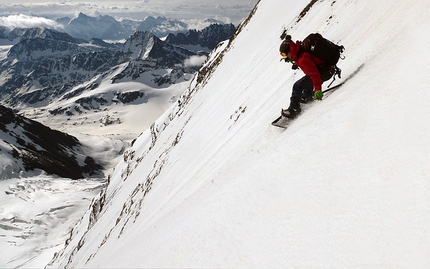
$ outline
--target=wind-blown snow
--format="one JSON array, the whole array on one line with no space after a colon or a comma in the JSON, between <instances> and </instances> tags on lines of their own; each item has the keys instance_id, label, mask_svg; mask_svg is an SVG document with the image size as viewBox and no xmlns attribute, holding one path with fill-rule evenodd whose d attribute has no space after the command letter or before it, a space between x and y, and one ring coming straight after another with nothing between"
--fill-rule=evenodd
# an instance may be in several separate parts
<instances>
[{"instance_id":1,"label":"wind-blown snow","mask_svg":"<svg viewBox=\"0 0 430 269\"><path fill-rule=\"evenodd\" d=\"M192 267L229 268L428 268L430 264L430 154L428 117L430 110L428 51L430 22L428 14L430 3L426 0L395 2L384 0L317 1L306 15L298 22L298 15L309 1L261 0L252 18L226 50L221 62L210 76L199 84L194 81L175 106L168 111L127 150L110 178L109 185L72 233L70 242L47 267L95 268L155 267L164 268ZM296 39L302 39L311 32L317 32L346 47L345 60L340 62L344 78L356 72L343 86L320 102L315 102L285 130L271 126L270 122L279 115L280 109L288 105L292 84L303 75L301 71L292 71L289 64L279 61L279 37L284 27Z\"/></svg>"}]
</instances>

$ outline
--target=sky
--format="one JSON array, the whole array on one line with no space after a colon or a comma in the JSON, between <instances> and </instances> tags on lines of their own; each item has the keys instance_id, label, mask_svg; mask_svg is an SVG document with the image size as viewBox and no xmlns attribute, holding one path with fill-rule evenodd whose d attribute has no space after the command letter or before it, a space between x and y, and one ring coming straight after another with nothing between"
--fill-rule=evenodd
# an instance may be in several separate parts
<instances>
[{"instance_id":1,"label":"sky","mask_svg":"<svg viewBox=\"0 0 430 269\"><path fill-rule=\"evenodd\" d=\"M67 16L72 17L78 13L82 12L88 15L110 15L119 18L143 19L147 16L164 16L170 18L191 20L192 19L198 19L215 18L227 22L237 23L247 16L258 1L259 0L208 0L204 1L196 0L139 0L109 1L95 0L91 1L69 0L47 1L32 1L20 0L12 1L0 0L0 16L6 16L20 14L52 18L53 19Z\"/></svg>"}]
</instances>

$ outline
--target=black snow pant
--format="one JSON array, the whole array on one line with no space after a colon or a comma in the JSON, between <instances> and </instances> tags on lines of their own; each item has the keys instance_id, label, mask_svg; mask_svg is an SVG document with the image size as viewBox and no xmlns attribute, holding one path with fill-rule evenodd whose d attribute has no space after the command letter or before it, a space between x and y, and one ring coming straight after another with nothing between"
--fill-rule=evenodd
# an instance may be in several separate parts
<instances>
[{"instance_id":1,"label":"black snow pant","mask_svg":"<svg viewBox=\"0 0 430 269\"><path fill-rule=\"evenodd\" d=\"M300 108L300 100L303 98L312 98L314 93L313 92L314 87L312 82L309 76L306 75L294 83L292 93L290 100L290 108L292 108L296 109ZM321 79L323 82L328 80L333 76L333 72L329 71L322 74L321 75Z\"/></svg>"}]
</instances>

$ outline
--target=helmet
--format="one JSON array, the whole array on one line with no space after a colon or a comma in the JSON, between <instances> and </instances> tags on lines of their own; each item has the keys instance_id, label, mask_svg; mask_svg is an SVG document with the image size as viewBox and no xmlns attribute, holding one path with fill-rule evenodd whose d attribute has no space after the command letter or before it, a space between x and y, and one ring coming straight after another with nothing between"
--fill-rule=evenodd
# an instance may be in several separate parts
<instances>
[{"instance_id":1,"label":"helmet","mask_svg":"<svg viewBox=\"0 0 430 269\"><path fill-rule=\"evenodd\" d=\"M288 54L289 50L290 40L284 40L281 44L279 49L280 53L283 53Z\"/></svg>"},{"instance_id":2,"label":"helmet","mask_svg":"<svg viewBox=\"0 0 430 269\"><path fill-rule=\"evenodd\" d=\"M279 50L281 54L288 54L289 50L289 46L291 41L291 37L290 35L286 35L285 38L281 44Z\"/></svg>"}]
</instances>

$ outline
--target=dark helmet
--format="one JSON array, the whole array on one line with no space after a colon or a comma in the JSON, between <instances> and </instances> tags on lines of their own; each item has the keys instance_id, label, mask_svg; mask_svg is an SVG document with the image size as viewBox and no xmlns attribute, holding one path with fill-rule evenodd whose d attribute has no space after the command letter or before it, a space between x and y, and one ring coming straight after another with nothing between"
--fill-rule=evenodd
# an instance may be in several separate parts
<instances>
[{"instance_id":1,"label":"dark helmet","mask_svg":"<svg viewBox=\"0 0 430 269\"><path fill-rule=\"evenodd\" d=\"M280 48L279 50L281 54L282 53L288 54L289 50L290 40L285 40L281 43Z\"/></svg>"},{"instance_id":2,"label":"dark helmet","mask_svg":"<svg viewBox=\"0 0 430 269\"><path fill-rule=\"evenodd\" d=\"M289 46L291 41L291 37L290 35L286 35L285 40L283 40L282 44L281 42L280 48L279 50L281 54L288 54L289 50Z\"/></svg>"}]
</instances>

